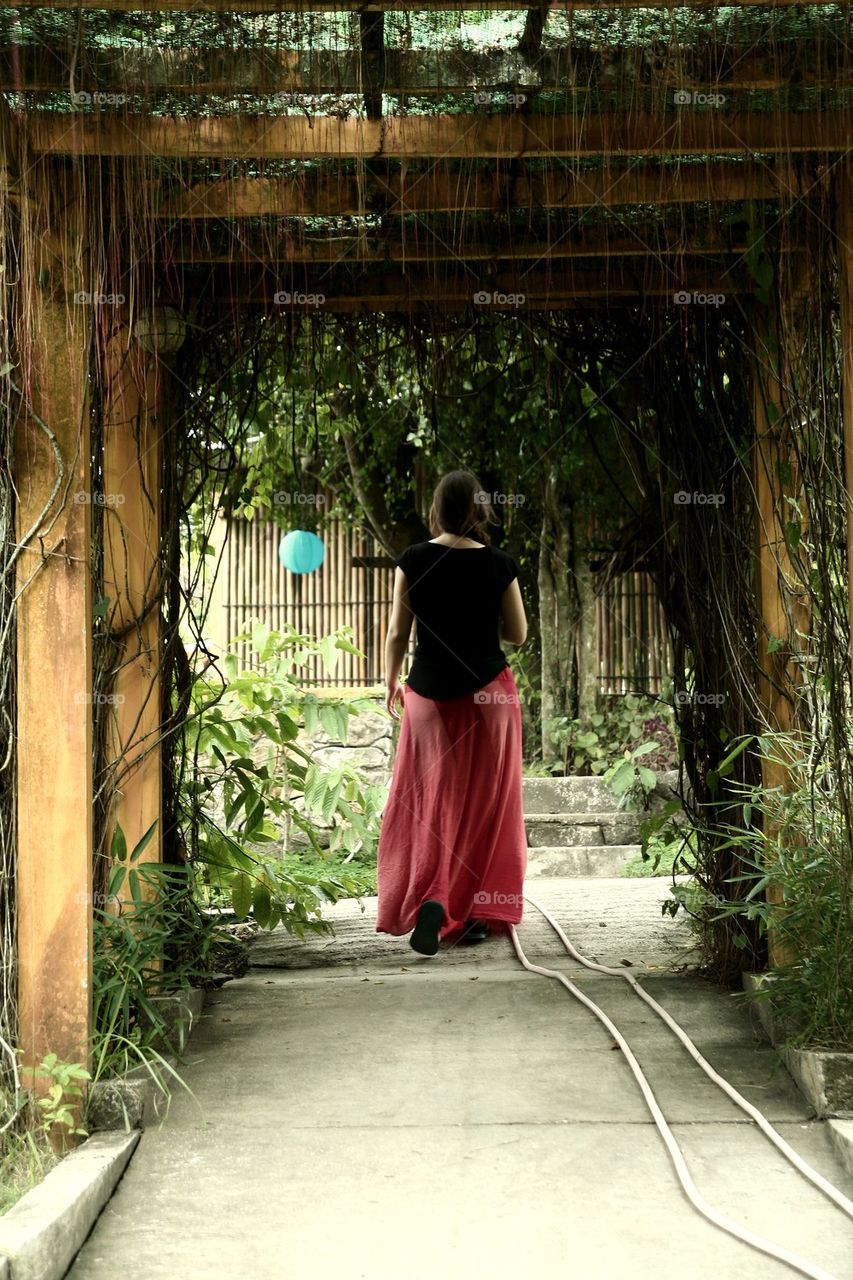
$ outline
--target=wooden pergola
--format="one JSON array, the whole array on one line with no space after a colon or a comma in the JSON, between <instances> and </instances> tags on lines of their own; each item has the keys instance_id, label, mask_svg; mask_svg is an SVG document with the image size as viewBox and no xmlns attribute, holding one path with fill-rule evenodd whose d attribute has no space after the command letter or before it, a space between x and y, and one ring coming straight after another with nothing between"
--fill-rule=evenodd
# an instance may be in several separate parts
<instances>
[{"instance_id":1,"label":"wooden pergola","mask_svg":"<svg viewBox=\"0 0 853 1280\"><path fill-rule=\"evenodd\" d=\"M20 415L15 473L18 493L18 907L20 1039L30 1066L51 1049L66 1061L89 1061L91 1026L93 844L91 502L67 497L92 494L86 352L91 333L74 294L100 292L105 278L94 265L109 260L111 290L149 271L153 307L183 308L203 293L225 307L262 309L270 316L320 305L326 312L476 311L484 292L494 307L518 314L649 300L676 310L679 294L749 298L755 292L742 231L722 219L734 201L760 201L804 230L832 204L840 272L850 570L853 579L853 121L849 107L819 97L853 88L850 46L828 38L735 56L728 44L659 49L626 109L603 109L597 96L626 53L541 45L553 14L677 7L671 3L481 0L476 8L525 14L520 48L507 53L386 49L382 24L388 12L458 10L453 0L313 0L312 12L359 15L360 49L263 48L181 50L80 45L71 79L94 99L127 96L128 110L97 102L83 110L44 110L39 103L69 88L69 49L53 40L36 47L8 39L0 51L0 81L19 144L1 163L6 199L24 212L32 174L40 174L56 195L39 237L20 244L21 280L35 342L26 357L30 407ZM111 749L128 766L113 815L132 846L162 814L160 757L159 617L147 604L159 574L159 467L167 421L158 351L142 347L129 301L97 372L105 411L102 501L108 506L104 571L113 627L124 635ZM756 334L755 455L757 587L766 630L761 653L767 719L785 729L791 721L772 641L787 634L777 423L761 390L770 369L771 403L779 402L786 352L774 363ZM144 13L274 15L303 12L298 0L148 0ZM708 94L784 93L793 85L804 95L796 109L699 108L673 100L680 86ZM240 111L182 116L143 110L139 102L156 93L188 99L244 96ZM778 277L797 329L810 291L803 251L789 243ZM22 0L14 9L129 14L140 0ZM108 210L91 197L92 177L116 163L140 166L138 183L124 187ZM149 244L132 262L115 262L123 225L141 207L150 219ZM459 101L459 111L386 115L382 95ZM572 95L569 109L530 110L542 93ZM328 93L348 102L338 115L314 107L311 99ZM252 111L257 95L279 97L279 110ZM682 0L678 8L707 11L704 0ZM798 0L775 0L767 12L784 11ZM209 162L210 177L191 170L195 161ZM159 833L144 856L159 859Z\"/></svg>"}]
</instances>

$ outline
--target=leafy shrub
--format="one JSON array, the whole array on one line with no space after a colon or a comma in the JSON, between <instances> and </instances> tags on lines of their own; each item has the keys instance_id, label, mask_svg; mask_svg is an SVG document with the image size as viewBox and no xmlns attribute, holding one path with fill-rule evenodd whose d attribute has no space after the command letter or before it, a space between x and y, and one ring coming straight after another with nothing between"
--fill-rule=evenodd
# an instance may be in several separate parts
<instances>
[{"instance_id":1,"label":"leafy shrub","mask_svg":"<svg viewBox=\"0 0 853 1280\"><path fill-rule=\"evenodd\" d=\"M646 763L649 768L660 771L675 766L678 761L678 750L673 728L671 710L668 716L660 709L667 705L656 699L626 694L612 700L606 709L597 711L584 720L577 718L557 717L547 722L546 729L551 740L563 753L562 762L550 768L550 772L603 775L619 757L650 741L654 742L655 750Z\"/></svg>"},{"instance_id":2,"label":"leafy shrub","mask_svg":"<svg viewBox=\"0 0 853 1280\"><path fill-rule=\"evenodd\" d=\"M789 1042L832 1050L853 1051L853 856L849 827L844 817L845 805L838 778L827 759L812 765L800 755L801 745L790 735L770 732L756 739L762 755L789 769L790 789L741 785L742 825L726 824L719 829L721 849L735 847L746 871L731 881L748 887L745 896L720 904L719 915L739 915L758 922L761 934L773 929L783 961L773 968L772 997L781 1022L793 1029ZM767 889L772 886L780 892L780 902L767 901Z\"/></svg>"},{"instance_id":3,"label":"leafy shrub","mask_svg":"<svg viewBox=\"0 0 853 1280\"><path fill-rule=\"evenodd\" d=\"M323 700L300 689L295 672L318 652L329 670L338 651L352 649L346 628L318 642L294 630L274 632L256 622L235 643L248 642L253 657L244 670L233 653L224 658L224 674L207 672L195 681L184 736L187 764L179 799L185 861L176 865L141 860L154 831L153 825L130 853L120 825L113 835L106 909L94 909L93 1079L119 1074L134 1066L159 1067L183 1084L159 1049L169 1028L157 997L214 984L213 974L240 972L246 963L245 948L221 909L268 929L280 924L301 938L306 931L334 932L321 914L324 904L372 890L370 874L335 864L359 854L374 861L384 788L365 786L351 769L324 770L294 741L302 724L310 733L319 724L345 741L351 712L375 705L367 700ZM315 831L316 819L332 824L328 851L320 845ZM305 833L311 865L290 839L295 829Z\"/></svg>"},{"instance_id":4,"label":"leafy shrub","mask_svg":"<svg viewBox=\"0 0 853 1280\"><path fill-rule=\"evenodd\" d=\"M278 632L255 621L234 643L249 643L254 659L241 671L235 653L224 659L225 674L198 679L193 691L195 716L187 730L187 746L195 766L185 782L183 802L191 861L201 866L211 902L230 905L240 920L250 914L265 929L281 924L300 937L306 929L331 933L331 926L319 916L323 903L371 891L370 880L339 865L323 876L294 869L293 854L329 864L339 853L375 855L385 788L364 784L352 768L324 769L296 741L301 722L310 734L320 725L345 743L350 713L375 707L370 699L321 699L300 689L296 671L317 653L331 672L338 651L358 652L349 640L349 626L318 642L292 628ZM319 842L315 828L317 818L332 824L328 852ZM304 836L302 848L292 840L295 829Z\"/></svg>"}]
</instances>

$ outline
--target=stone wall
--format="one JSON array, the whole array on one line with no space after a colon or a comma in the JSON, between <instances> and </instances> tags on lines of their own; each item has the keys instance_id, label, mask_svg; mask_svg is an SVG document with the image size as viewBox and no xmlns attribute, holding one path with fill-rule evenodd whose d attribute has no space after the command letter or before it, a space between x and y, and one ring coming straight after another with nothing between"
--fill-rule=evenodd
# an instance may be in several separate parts
<instances>
[{"instance_id":1,"label":"stone wall","mask_svg":"<svg viewBox=\"0 0 853 1280\"><path fill-rule=\"evenodd\" d=\"M383 702L376 700L376 710L359 711L350 715L347 739L345 744L319 726L313 735L308 735L302 728L295 740L296 744L310 754L316 765L332 769L348 766L354 769L365 784L388 787L396 742L398 722L391 719L384 709ZM312 814L311 821L318 841L324 847L328 845L331 824L325 824L320 815ZM297 847L307 845L308 840L304 833L293 828L290 839L291 845ZM301 811L305 807L301 796L294 799L294 807Z\"/></svg>"},{"instance_id":2,"label":"stone wall","mask_svg":"<svg viewBox=\"0 0 853 1280\"><path fill-rule=\"evenodd\" d=\"M327 734L320 726L311 737L301 730L296 740L297 745L308 751L318 765L335 768L347 765L356 770L367 784L388 785L394 749L394 729L396 724L385 711L382 703L377 701L376 710L362 711L350 715L348 735L346 744Z\"/></svg>"}]
</instances>

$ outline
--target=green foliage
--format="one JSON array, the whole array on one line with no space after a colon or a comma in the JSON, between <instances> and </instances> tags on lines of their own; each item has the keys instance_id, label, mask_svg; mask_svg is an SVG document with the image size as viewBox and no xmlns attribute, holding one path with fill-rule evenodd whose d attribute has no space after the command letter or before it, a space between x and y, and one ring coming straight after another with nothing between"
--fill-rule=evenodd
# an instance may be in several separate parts
<instances>
[{"instance_id":1,"label":"green foliage","mask_svg":"<svg viewBox=\"0 0 853 1280\"><path fill-rule=\"evenodd\" d=\"M46 1174L60 1159L45 1135L19 1123L18 1127L6 1129L0 1136L0 1216L8 1211L23 1195L44 1178ZM4 1097L0 1094L0 1103L4 1103Z\"/></svg>"},{"instance_id":2,"label":"green foliage","mask_svg":"<svg viewBox=\"0 0 853 1280\"><path fill-rule=\"evenodd\" d=\"M789 734L763 734L757 742L763 756L791 770L791 790L735 783L740 802L736 821L717 824L712 830L719 854L734 850L742 870L729 877L730 893L724 900L704 903L712 918L755 921L762 936L773 929L781 953L792 958L774 969L773 1000L782 1022L792 1028L791 1043L833 1050L853 1050L853 904L851 900L851 843L838 776L825 760L812 767L799 755L800 745ZM781 902L767 901L767 890L772 884L781 894Z\"/></svg>"},{"instance_id":3,"label":"green foliage","mask_svg":"<svg viewBox=\"0 0 853 1280\"><path fill-rule=\"evenodd\" d=\"M112 845L115 861L110 871L106 909L94 908L93 1007L93 1079L120 1074L133 1067L159 1061L178 1079L156 1048L168 1028L157 997L209 984L216 952L233 941L221 923L205 914L196 900L194 869L139 860L153 833L150 828L128 855L123 831L117 823Z\"/></svg>"},{"instance_id":4,"label":"green foliage","mask_svg":"<svg viewBox=\"0 0 853 1280\"><path fill-rule=\"evenodd\" d=\"M651 868L646 874L658 874L659 870L674 873L695 870L695 833L685 821L680 800L674 799L668 801L657 812L647 815L640 824L639 831L641 843L641 860Z\"/></svg>"},{"instance_id":5,"label":"green foliage","mask_svg":"<svg viewBox=\"0 0 853 1280\"><path fill-rule=\"evenodd\" d=\"M650 798L657 786L656 772L639 762L657 748L655 742L647 742L623 753L623 759L617 761L607 769L603 776L619 801L619 809L631 806L647 808Z\"/></svg>"},{"instance_id":6,"label":"green foliage","mask_svg":"<svg viewBox=\"0 0 853 1280\"><path fill-rule=\"evenodd\" d=\"M667 843L653 839L641 853L625 863L621 873L625 878L640 878L672 875L676 873L676 860L679 846L675 843Z\"/></svg>"},{"instance_id":7,"label":"green foliage","mask_svg":"<svg viewBox=\"0 0 853 1280\"><path fill-rule=\"evenodd\" d=\"M56 1165L70 1137L86 1137L89 1131L77 1122L76 1112L83 1095L82 1084L91 1077L82 1064L62 1062L52 1051L44 1056L34 1072L35 1078L47 1084L46 1090L18 1088L14 1094L0 1092L0 1115L5 1119L0 1131L0 1215L6 1212ZM22 1048L14 1048L15 1055L23 1055Z\"/></svg>"},{"instance_id":8,"label":"green foliage","mask_svg":"<svg viewBox=\"0 0 853 1280\"><path fill-rule=\"evenodd\" d=\"M618 758L653 737L651 748L658 754L654 764L657 769L669 768L677 762L677 749L672 729L672 717L664 703L656 699L626 694L612 700L605 708L594 713L584 720L562 716L549 720L546 725L550 739L563 752L563 760L557 767L564 773L601 775L606 773Z\"/></svg>"},{"instance_id":9,"label":"green foliage","mask_svg":"<svg viewBox=\"0 0 853 1280\"><path fill-rule=\"evenodd\" d=\"M90 1073L80 1064L61 1062L54 1052L45 1055L35 1073L38 1077L50 1082L46 1092L37 1096L34 1102L40 1113L39 1129L47 1136L56 1126L64 1126L70 1135L88 1136L88 1130L76 1124L73 1108L77 1107L83 1095L82 1082L90 1080Z\"/></svg>"},{"instance_id":10,"label":"green foliage","mask_svg":"<svg viewBox=\"0 0 853 1280\"><path fill-rule=\"evenodd\" d=\"M187 728L187 749L195 767L185 781L183 801L187 827L193 837L191 860L200 867L212 901L228 904L240 920L250 915L265 929L281 924L300 937L305 931L330 932L332 927L320 918L322 903L370 891L371 883L355 870L333 869L323 876L294 869L293 854L301 853L292 832L301 832L307 855L333 865L340 855L375 854L384 789L364 784L352 768L324 769L295 741L301 725L309 735L320 726L331 737L346 741L350 714L375 706L369 699L321 698L300 689L298 670L316 654L330 672L340 651L355 652L349 626L318 641L291 628L278 633L255 621L234 643L247 643L253 656L249 666L240 670L236 653L226 655L224 676L207 676L197 681L193 693L195 714ZM316 829L318 819L331 828L328 852L321 846Z\"/></svg>"}]
</instances>

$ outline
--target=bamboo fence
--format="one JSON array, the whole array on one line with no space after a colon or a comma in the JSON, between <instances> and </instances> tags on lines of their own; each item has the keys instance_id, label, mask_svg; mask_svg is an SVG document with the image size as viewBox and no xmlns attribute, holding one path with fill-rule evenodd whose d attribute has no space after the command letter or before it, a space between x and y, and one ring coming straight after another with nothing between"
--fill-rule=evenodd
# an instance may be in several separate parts
<instances>
[{"instance_id":1,"label":"bamboo fence","mask_svg":"<svg viewBox=\"0 0 853 1280\"><path fill-rule=\"evenodd\" d=\"M277 558L282 532L274 522L238 520L226 522L222 570L227 588L219 605L225 616L215 621L217 631L231 643L253 617L278 630L289 624L317 638L347 624L353 628L353 642L364 654L363 659L342 651L335 672L327 673L318 659L306 667L306 679L316 686L371 686L383 681L384 648L393 592L393 562L383 554L370 533L333 520L323 533L326 550L324 562L316 572L300 575L284 569ZM637 571L617 577L595 604L595 659L599 693L613 696L633 691L657 694L672 670L672 655L663 612L649 575ZM246 661L249 655L241 645L241 660Z\"/></svg>"}]
</instances>

